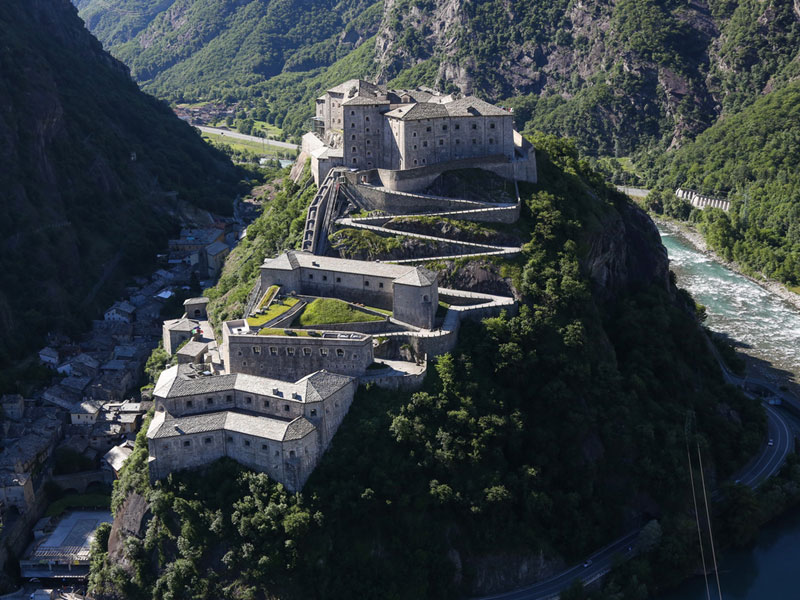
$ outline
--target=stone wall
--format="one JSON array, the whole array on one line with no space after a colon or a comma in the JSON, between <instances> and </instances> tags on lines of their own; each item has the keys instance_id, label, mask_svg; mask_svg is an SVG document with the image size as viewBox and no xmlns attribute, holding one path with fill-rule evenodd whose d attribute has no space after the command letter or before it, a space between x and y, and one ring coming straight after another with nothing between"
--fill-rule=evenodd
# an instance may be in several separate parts
<instances>
[{"instance_id":1,"label":"stone wall","mask_svg":"<svg viewBox=\"0 0 800 600\"><path fill-rule=\"evenodd\" d=\"M277 335L231 335L226 337L223 349L223 359L229 373L241 373L290 381L295 381L307 375L323 369L333 372L358 377L373 361L372 340L370 336L362 335L355 339L343 339L334 332L325 332L320 337Z\"/></svg>"}]
</instances>

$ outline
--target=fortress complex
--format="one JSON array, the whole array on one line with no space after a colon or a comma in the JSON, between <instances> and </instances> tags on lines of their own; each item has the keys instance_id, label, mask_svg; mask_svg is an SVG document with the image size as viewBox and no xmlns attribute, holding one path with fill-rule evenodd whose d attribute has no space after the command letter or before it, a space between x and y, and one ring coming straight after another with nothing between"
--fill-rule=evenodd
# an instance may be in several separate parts
<instances>
[{"instance_id":1,"label":"fortress complex","mask_svg":"<svg viewBox=\"0 0 800 600\"><path fill-rule=\"evenodd\" d=\"M303 136L303 151L310 155L315 182L319 184L333 167L341 166L359 170L377 169L382 184L392 190L395 185L392 178L380 172L435 167L481 166L508 178L536 182L535 156L530 144L514 131L512 113L472 96L458 97L424 88L413 90L392 90L360 80L350 80L331 89L317 99L314 131Z\"/></svg>"},{"instance_id":2,"label":"fortress complex","mask_svg":"<svg viewBox=\"0 0 800 600\"><path fill-rule=\"evenodd\" d=\"M161 479L175 470L202 466L222 457L227 456L282 483L291 491L298 491L315 467L349 409L357 383L355 379L347 376L321 371L292 383L244 374L210 375L199 372L191 364L180 364L166 369L159 378L154 390L155 414L148 429L149 471L151 480Z\"/></svg>"},{"instance_id":3,"label":"fortress complex","mask_svg":"<svg viewBox=\"0 0 800 600\"><path fill-rule=\"evenodd\" d=\"M392 311L394 319L421 328L432 329L438 304L437 275L422 267L416 266L362 261L314 255L306 252L288 251L273 259L266 259L260 269L261 289L267 290L271 285L279 285L286 291L293 291L299 294L333 297L365 304Z\"/></svg>"}]
</instances>

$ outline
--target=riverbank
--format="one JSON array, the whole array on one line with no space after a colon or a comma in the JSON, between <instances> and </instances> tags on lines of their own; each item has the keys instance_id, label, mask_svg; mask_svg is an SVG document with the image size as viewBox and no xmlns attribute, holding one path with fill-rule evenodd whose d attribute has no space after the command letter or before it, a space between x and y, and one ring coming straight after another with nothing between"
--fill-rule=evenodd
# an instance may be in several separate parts
<instances>
[{"instance_id":1,"label":"riverbank","mask_svg":"<svg viewBox=\"0 0 800 600\"><path fill-rule=\"evenodd\" d=\"M757 278L746 273L739 264L734 261L727 261L709 248L701 233L689 223L670 219L650 214L654 222L672 233L681 237L691 244L695 249L768 291L776 295L800 311L800 295L791 291L784 285L777 281L765 278Z\"/></svg>"}]
</instances>

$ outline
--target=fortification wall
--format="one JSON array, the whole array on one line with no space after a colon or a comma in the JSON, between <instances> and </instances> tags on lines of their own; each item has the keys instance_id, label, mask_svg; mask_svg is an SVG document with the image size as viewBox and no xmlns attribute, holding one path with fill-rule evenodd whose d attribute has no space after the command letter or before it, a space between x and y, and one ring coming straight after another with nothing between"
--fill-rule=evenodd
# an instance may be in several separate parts
<instances>
[{"instance_id":1,"label":"fortification wall","mask_svg":"<svg viewBox=\"0 0 800 600\"><path fill-rule=\"evenodd\" d=\"M436 164L400 170L376 169L379 178L383 187L392 191L415 192L426 188L445 171L460 169L479 168L493 172L502 177L510 179L514 178L514 163L505 156L501 154L489 156L460 159Z\"/></svg>"},{"instance_id":2,"label":"fortification wall","mask_svg":"<svg viewBox=\"0 0 800 600\"><path fill-rule=\"evenodd\" d=\"M323 369L336 373L359 377L373 361L372 338L364 335L361 339L342 339L338 337L319 337L278 335L274 336L246 335L230 335L224 350L224 360L229 373L241 373L295 382L307 375Z\"/></svg>"}]
</instances>

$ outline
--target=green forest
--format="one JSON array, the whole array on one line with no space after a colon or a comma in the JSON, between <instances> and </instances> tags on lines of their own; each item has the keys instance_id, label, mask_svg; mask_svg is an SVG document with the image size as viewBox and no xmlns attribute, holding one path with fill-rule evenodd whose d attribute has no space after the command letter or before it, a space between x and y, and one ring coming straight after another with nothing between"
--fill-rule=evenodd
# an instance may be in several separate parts
<instances>
[{"instance_id":1,"label":"green forest","mask_svg":"<svg viewBox=\"0 0 800 600\"><path fill-rule=\"evenodd\" d=\"M139 91L123 65L104 53L99 43L84 29L72 6L60 0L46 0L31 7L26 1L12 0L0 12L0 139L5 140L0 151L0 246L0 371L15 357L43 347L45 332L56 331L72 334L85 330L86 323L115 299L121 286L131 274L152 271L156 256L179 226L175 215L184 205L230 214L240 175L225 155L209 147L191 127L176 119L166 104Z\"/></svg>"},{"instance_id":2,"label":"green forest","mask_svg":"<svg viewBox=\"0 0 800 600\"><path fill-rule=\"evenodd\" d=\"M752 105L712 126L693 141L654 163L654 184L665 191L652 194L651 205L672 217L689 218L697 224L711 247L725 259L735 261L752 274L760 273L793 286L800 284L800 170L796 159L800 154L800 81L795 81L755 101ZM731 211L726 213L718 209L690 211L690 205L672 198L672 190L680 186L731 200Z\"/></svg>"},{"instance_id":3,"label":"green forest","mask_svg":"<svg viewBox=\"0 0 800 600\"><path fill-rule=\"evenodd\" d=\"M514 281L524 300L518 314L463 325L457 348L432 364L423 389L413 394L362 387L332 445L300 494L290 495L278 484L227 461L211 464L202 476L176 473L152 488L147 482L144 433L115 486L113 505L118 515L129 492L146 496L153 515L142 538L126 537L121 555L109 561L102 535L94 548L91 590L100 597L150 598L375 597L388 598L457 597L470 590L497 551L513 560L540 555L553 559L553 568L576 560L629 528L657 519L663 541L648 547L664 581L679 578L692 563L694 531L685 514L691 500L685 462L686 443L699 442L708 461L722 478L744 462L760 443L766 423L760 406L724 384L698 324L693 301L684 293L648 274L617 289L612 302L586 275L587 240L617 217L635 230L637 210L593 173L572 144L547 136L537 137L542 183L522 187L527 238L523 266ZM286 183L253 226L253 237L233 253L229 262L245 267L240 280L224 279L211 293L215 318L228 317L241 302L249 265L260 262L261 253L298 245L295 224L314 192L302 183ZM640 254L657 253L658 236L648 228Z\"/></svg>"}]
</instances>

